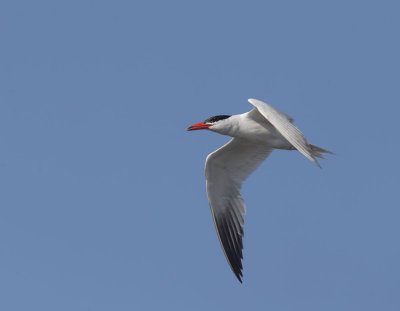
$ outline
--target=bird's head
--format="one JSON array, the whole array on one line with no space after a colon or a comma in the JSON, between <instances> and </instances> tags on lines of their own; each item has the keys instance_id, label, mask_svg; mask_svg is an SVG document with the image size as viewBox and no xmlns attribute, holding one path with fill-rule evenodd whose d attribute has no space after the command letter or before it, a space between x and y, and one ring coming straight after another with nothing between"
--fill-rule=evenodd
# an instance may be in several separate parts
<instances>
[{"instance_id":1,"label":"bird's head","mask_svg":"<svg viewBox=\"0 0 400 311\"><path fill-rule=\"evenodd\" d=\"M195 130L208 129L217 132L219 132L224 129L227 125L228 124L227 119L231 117L232 116L226 115L218 115L209 118L202 122L194 124L190 126L185 130L187 131L191 131Z\"/></svg>"}]
</instances>

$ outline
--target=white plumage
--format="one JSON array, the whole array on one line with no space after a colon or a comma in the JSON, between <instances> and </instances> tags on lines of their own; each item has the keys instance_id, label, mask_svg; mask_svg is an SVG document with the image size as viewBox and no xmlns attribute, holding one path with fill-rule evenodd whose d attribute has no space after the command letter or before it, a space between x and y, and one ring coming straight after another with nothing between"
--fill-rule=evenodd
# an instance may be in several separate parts
<instances>
[{"instance_id":1,"label":"white plumage","mask_svg":"<svg viewBox=\"0 0 400 311\"><path fill-rule=\"evenodd\" d=\"M212 117L203 122L192 125L187 130L207 129L225 135L233 137L229 142L209 155L206 160L205 169L207 194L213 218L218 236L225 255L236 277L242 282L242 261L244 215L246 211L245 205L240 193L242 184L249 176L268 156L275 149L298 150L306 157L319 166L316 157L323 158L322 153L332 153L325 149L309 144L299 129L292 124L293 119L284 113L261 101L254 99L248 99L255 108L244 114L229 116L225 115Z\"/></svg>"}]
</instances>

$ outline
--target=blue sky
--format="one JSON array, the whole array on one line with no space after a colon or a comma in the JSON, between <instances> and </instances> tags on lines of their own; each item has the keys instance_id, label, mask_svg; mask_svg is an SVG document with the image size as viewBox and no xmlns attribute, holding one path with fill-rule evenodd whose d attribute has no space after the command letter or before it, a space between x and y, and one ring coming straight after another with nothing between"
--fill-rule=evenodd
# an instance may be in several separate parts
<instances>
[{"instance_id":1,"label":"blue sky","mask_svg":"<svg viewBox=\"0 0 400 311\"><path fill-rule=\"evenodd\" d=\"M395 1L71 1L2 1L0 5L0 274L1 310L280 310L400 310L399 146L398 131L400 69L399 4ZM297 152L275 151L244 185L242 193L247 206L244 246L244 283L240 284L233 275L219 246L205 194L204 162L207 155L227 141L227 137L208 132L185 132L185 127L214 115L243 113L251 109L248 98L259 98L294 117L295 123L312 143L337 152L319 169Z\"/></svg>"}]
</instances>

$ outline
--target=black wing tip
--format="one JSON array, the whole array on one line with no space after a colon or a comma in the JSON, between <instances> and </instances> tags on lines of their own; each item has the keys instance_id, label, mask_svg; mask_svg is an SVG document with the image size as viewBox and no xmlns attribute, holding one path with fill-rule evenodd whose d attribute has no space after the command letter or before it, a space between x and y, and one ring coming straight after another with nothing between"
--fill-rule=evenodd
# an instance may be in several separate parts
<instances>
[{"instance_id":1,"label":"black wing tip","mask_svg":"<svg viewBox=\"0 0 400 311\"><path fill-rule=\"evenodd\" d=\"M231 268L234 274L241 284L242 282L243 274L242 269L243 269L241 261L240 262L240 263L235 265L231 262L230 261L231 267Z\"/></svg>"},{"instance_id":2,"label":"black wing tip","mask_svg":"<svg viewBox=\"0 0 400 311\"><path fill-rule=\"evenodd\" d=\"M241 284L243 275L242 270L243 269L242 262L243 255L242 254L243 245L242 242L242 235L238 232L236 232L234 228L228 224L229 220L233 221L232 217L229 219L223 217L216 220L218 234L227 260L233 272Z\"/></svg>"},{"instance_id":3,"label":"black wing tip","mask_svg":"<svg viewBox=\"0 0 400 311\"><path fill-rule=\"evenodd\" d=\"M239 273L234 272L236 277L241 284L243 283L242 279L243 275L241 270Z\"/></svg>"}]
</instances>

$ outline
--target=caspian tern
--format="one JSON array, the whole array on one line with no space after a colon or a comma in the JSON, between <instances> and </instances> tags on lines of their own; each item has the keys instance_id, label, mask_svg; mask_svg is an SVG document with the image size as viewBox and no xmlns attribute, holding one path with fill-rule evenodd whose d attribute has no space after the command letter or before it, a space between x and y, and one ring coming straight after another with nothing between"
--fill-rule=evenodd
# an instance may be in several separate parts
<instances>
[{"instance_id":1,"label":"caspian tern","mask_svg":"<svg viewBox=\"0 0 400 311\"><path fill-rule=\"evenodd\" d=\"M240 193L241 185L249 176L268 156L274 149L297 150L310 160L320 167L316 158L323 158L323 153L334 153L309 143L298 128L292 124L294 119L275 108L259 100L249 98L249 102L255 107L251 111L237 115L218 115L188 127L187 131L206 129L225 135L233 137L229 142L217 150L208 155L205 165L206 187L208 199L219 240L230 267L240 282L242 282L242 261L244 215L246 211L245 205Z\"/></svg>"}]
</instances>

